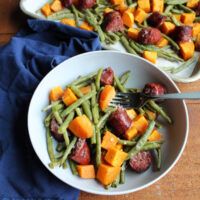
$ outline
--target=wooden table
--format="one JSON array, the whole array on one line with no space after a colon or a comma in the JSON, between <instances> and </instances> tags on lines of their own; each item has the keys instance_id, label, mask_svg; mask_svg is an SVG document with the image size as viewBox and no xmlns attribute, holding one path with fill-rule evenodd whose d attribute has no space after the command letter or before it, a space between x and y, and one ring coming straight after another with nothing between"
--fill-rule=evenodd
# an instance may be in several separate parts
<instances>
[{"instance_id":1,"label":"wooden table","mask_svg":"<svg viewBox=\"0 0 200 200\"><path fill-rule=\"evenodd\" d=\"M200 128L199 122L200 118L200 103L198 102L191 101L186 103L189 111L190 123L190 130L189 139L187 145L181 158L174 168L164 178L148 188L138 192L126 195L118 196L102 196L94 195L82 192L80 196L80 200L122 200L166 200L170 199L177 200L200 200L200 132L199 128ZM0 44L6 44L10 39L25 22L27 17L20 11L18 4L19 4L19 0L0 0ZM181 91L196 91L200 90L200 81L196 81L198 82L187 84L178 84Z\"/></svg>"}]
</instances>

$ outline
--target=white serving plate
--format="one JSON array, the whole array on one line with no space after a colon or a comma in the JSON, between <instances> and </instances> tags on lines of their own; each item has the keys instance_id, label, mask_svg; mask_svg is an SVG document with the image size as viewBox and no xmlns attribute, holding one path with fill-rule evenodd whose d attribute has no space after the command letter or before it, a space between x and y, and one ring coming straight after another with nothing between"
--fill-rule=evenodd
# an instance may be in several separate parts
<instances>
[{"instance_id":1,"label":"white serving plate","mask_svg":"<svg viewBox=\"0 0 200 200\"><path fill-rule=\"evenodd\" d=\"M50 161L47 151L45 132L43 121L46 115L42 111L43 108L48 105L48 95L51 88L58 85L64 87L80 75L85 75L96 70L100 67L106 67L111 66L116 74L119 75L128 70L131 70L131 77L127 85L129 87L143 88L145 83L150 82L159 82L165 84L167 87L168 92L179 92L179 90L173 81L166 74L144 59L127 53L123 53L115 51L97 51L83 54L70 58L59 65L46 75L37 88L34 93L29 107L28 118L28 126L30 139L34 149L39 158L48 170L58 178L67 184L84 191L91 193L105 195L115 195L128 193L137 191L149 186L160 179L170 171L180 157L187 141L189 125L188 116L188 112L184 101L172 100L174 101L165 101L164 105L174 122L172 126L164 123L164 127L161 131L164 135L165 142L162 149L162 157L163 157L161 170L157 172L153 172L151 168L141 174L137 174L127 170L125 184L121 185L117 188L106 190L95 180L85 180L73 175L72 174L69 168L65 169L59 168L50 169L48 165Z\"/></svg>"},{"instance_id":2,"label":"white serving plate","mask_svg":"<svg viewBox=\"0 0 200 200\"><path fill-rule=\"evenodd\" d=\"M50 1L48 0L21 0L20 3L20 7L23 12L28 15L34 18L41 19L47 19L39 12L38 12L43 5L48 2ZM186 83L193 82L199 79L200 79L200 69L196 70L195 69L195 73L193 73L195 65L190 65L192 66L185 70L182 71L182 72L175 74L177 75L169 74L172 79L178 82L182 82ZM156 65L158 68L165 67L176 67L179 65L176 63L174 63L158 57ZM111 45L102 44L102 46L106 49L113 50L117 50L122 52L126 52L126 51L122 45L118 42L117 44Z\"/></svg>"}]
</instances>

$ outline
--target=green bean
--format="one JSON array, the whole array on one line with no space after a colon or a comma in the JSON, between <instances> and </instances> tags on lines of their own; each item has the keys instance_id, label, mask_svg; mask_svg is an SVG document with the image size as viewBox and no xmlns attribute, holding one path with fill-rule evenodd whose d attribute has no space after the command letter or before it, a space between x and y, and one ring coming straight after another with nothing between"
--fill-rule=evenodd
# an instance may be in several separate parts
<instances>
[{"instance_id":1,"label":"green bean","mask_svg":"<svg viewBox=\"0 0 200 200\"><path fill-rule=\"evenodd\" d=\"M143 24L146 28L148 25L146 18L143 23Z\"/></svg>"},{"instance_id":2,"label":"green bean","mask_svg":"<svg viewBox=\"0 0 200 200\"><path fill-rule=\"evenodd\" d=\"M59 159L64 155L64 151L60 151L62 152L58 152L56 155L55 153L55 159Z\"/></svg>"},{"instance_id":3,"label":"green bean","mask_svg":"<svg viewBox=\"0 0 200 200\"><path fill-rule=\"evenodd\" d=\"M78 77L77 79L73 81L70 85L79 85L84 83L85 82L91 81L91 79L92 79L96 76L97 72L95 72L97 71L93 72L85 76Z\"/></svg>"},{"instance_id":4,"label":"green bean","mask_svg":"<svg viewBox=\"0 0 200 200\"><path fill-rule=\"evenodd\" d=\"M126 146L132 146L136 144L136 141L125 140L119 139L118 143Z\"/></svg>"},{"instance_id":5,"label":"green bean","mask_svg":"<svg viewBox=\"0 0 200 200\"><path fill-rule=\"evenodd\" d=\"M100 81L103 70L103 68L100 68L97 73L95 80L96 90L99 90L100 88Z\"/></svg>"},{"instance_id":6,"label":"green bean","mask_svg":"<svg viewBox=\"0 0 200 200\"><path fill-rule=\"evenodd\" d=\"M67 163L65 161L62 165L62 168L65 169L67 168Z\"/></svg>"},{"instance_id":7,"label":"green bean","mask_svg":"<svg viewBox=\"0 0 200 200\"><path fill-rule=\"evenodd\" d=\"M53 106L52 109L53 114L55 118L59 125L60 125L64 122L63 121L57 109L56 110L56 106Z\"/></svg>"},{"instance_id":8,"label":"green bean","mask_svg":"<svg viewBox=\"0 0 200 200\"><path fill-rule=\"evenodd\" d=\"M154 149L160 148L161 145L157 142L147 142L142 148L141 150L146 151Z\"/></svg>"},{"instance_id":9,"label":"green bean","mask_svg":"<svg viewBox=\"0 0 200 200\"><path fill-rule=\"evenodd\" d=\"M59 165L59 161L53 161L55 162L51 162L47 165L52 169L57 166Z\"/></svg>"},{"instance_id":10,"label":"green bean","mask_svg":"<svg viewBox=\"0 0 200 200\"><path fill-rule=\"evenodd\" d=\"M161 148L157 148L159 149L153 149L154 156L156 164L157 171L158 170L160 170L161 166Z\"/></svg>"},{"instance_id":11,"label":"green bean","mask_svg":"<svg viewBox=\"0 0 200 200\"><path fill-rule=\"evenodd\" d=\"M101 133L99 128L97 126L96 129L96 165L99 166L101 162Z\"/></svg>"},{"instance_id":12,"label":"green bean","mask_svg":"<svg viewBox=\"0 0 200 200\"><path fill-rule=\"evenodd\" d=\"M78 10L76 9L77 12L79 17L82 18L84 18L84 14Z\"/></svg>"},{"instance_id":13,"label":"green bean","mask_svg":"<svg viewBox=\"0 0 200 200\"><path fill-rule=\"evenodd\" d=\"M78 175L78 172L76 168L76 163L70 159L67 161L69 161L69 165L73 175Z\"/></svg>"},{"instance_id":14,"label":"green bean","mask_svg":"<svg viewBox=\"0 0 200 200\"><path fill-rule=\"evenodd\" d=\"M66 16L68 16L72 15L73 18L73 15L69 9L64 9L60 11L52 14L53 15L48 16L47 19L56 20L60 20L64 18L66 18Z\"/></svg>"},{"instance_id":15,"label":"green bean","mask_svg":"<svg viewBox=\"0 0 200 200\"><path fill-rule=\"evenodd\" d=\"M128 6L131 6L129 5L133 4L132 0L126 0Z\"/></svg>"},{"instance_id":16,"label":"green bean","mask_svg":"<svg viewBox=\"0 0 200 200\"><path fill-rule=\"evenodd\" d=\"M170 124L172 124L172 120L171 119L163 109L153 101L151 100L147 103L157 112Z\"/></svg>"},{"instance_id":17,"label":"green bean","mask_svg":"<svg viewBox=\"0 0 200 200\"><path fill-rule=\"evenodd\" d=\"M74 136L72 140L66 149L64 155L61 160L60 165L61 165L66 161L68 156L71 152L71 151L74 147L77 140L77 137Z\"/></svg>"},{"instance_id":18,"label":"green bean","mask_svg":"<svg viewBox=\"0 0 200 200\"><path fill-rule=\"evenodd\" d=\"M180 49L177 43L169 37L167 35L163 34L162 35L163 37L168 40L169 43L177 50L179 50Z\"/></svg>"},{"instance_id":19,"label":"green bean","mask_svg":"<svg viewBox=\"0 0 200 200\"><path fill-rule=\"evenodd\" d=\"M161 51L163 52L158 52L158 57L161 57L173 62L176 61L174 62L180 61L181 62L184 60L176 55L178 54L173 53L169 53L166 51Z\"/></svg>"},{"instance_id":20,"label":"green bean","mask_svg":"<svg viewBox=\"0 0 200 200\"><path fill-rule=\"evenodd\" d=\"M54 162L55 160L54 150L53 145L53 139L51 135L50 130L49 128L46 128L46 134L47 148L48 154L51 162Z\"/></svg>"},{"instance_id":21,"label":"green bean","mask_svg":"<svg viewBox=\"0 0 200 200\"><path fill-rule=\"evenodd\" d=\"M127 160L129 159L135 155L142 149L151 133L152 133L153 130L155 125L155 121L150 121L149 125L145 132L141 137L133 148L128 152L128 156Z\"/></svg>"},{"instance_id":22,"label":"green bean","mask_svg":"<svg viewBox=\"0 0 200 200\"><path fill-rule=\"evenodd\" d=\"M174 74L184 70L185 69L191 66L192 63L195 62L196 58L195 60L195 57L193 57L187 61L183 63L179 66L177 68L173 68L171 71L172 74Z\"/></svg>"},{"instance_id":23,"label":"green bean","mask_svg":"<svg viewBox=\"0 0 200 200\"><path fill-rule=\"evenodd\" d=\"M99 119L99 108L96 97L97 96L93 96L91 99L92 112L93 116L93 120L95 125L98 123ZM94 83L90 86L92 87L92 91L96 91L96 88Z\"/></svg>"},{"instance_id":24,"label":"green bean","mask_svg":"<svg viewBox=\"0 0 200 200\"><path fill-rule=\"evenodd\" d=\"M56 147L56 151L58 152L62 152L66 147L66 145L63 141L63 143L58 143Z\"/></svg>"},{"instance_id":25,"label":"green bean","mask_svg":"<svg viewBox=\"0 0 200 200\"><path fill-rule=\"evenodd\" d=\"M122 36L120 39L121 44L122 44L127 51L128 52L132 54L138 55L137 54L134 49L133 51L133 48L131 48L127 39L125 38L127 37Z\"/></svg>"},{"instance_id":26,"label":"green bean","mask_svg":"<svg viewBox=\"0 0 200 200\"><path fill-rule=\"evenodd\" d=\"M82 112L80 108L76 108L75 111L78 116L81 116L82 114Z\"/></svg>"},{"instance_id":27,"label":"green bean","mask_svg":"<svg viewBox=\"0 0 200 200\"><path fill-rule=\"evenodd\" d=\"M108 33L108 37L109 35L111 39L116 42L120 40L120 37L116 34L112 32L108 32L107 35Z\"/></svg>"},{"instance_id":28,"label":"green bean","mask_svg":"<svg viewBox=\"0 0 200 200\"><path fill-rule=\"evenodd\" d=\"M188 0L165 0L165 3L169 5L178 5L187 3Z\"/></svg>"},{"instance_id":29,"label":"green bean","mask_svg":"<svg viewBox=\"0 0 200 200\"><path fill-rule=\"evenodd\" d=\"M91 81L87 81L76 85L77 88L80 88L90 85Z\"/></svg>"},{"instance_id":30,"label":"green bean","mask_svg":"<svg viewBox=\"0 0 200 200\"><path fill-rule=\"evenodd\" d=\"M62 134L66 133L66 130L69 124L72 120L74 117L75 113L73 112L71 112L61 125L58 129L58 131L61 135Z\"/></svg>"},{"instance_id":31,"label":"green bean","mask_svg":"<svg viewBox=\"0 0 200 200\"><path fill-rule=\"evenodd\" d=\"M175 6L171 5L168 5L165 9L164 14L166 14L170 13L171 9Z\"/></svg>"},{"instance_id":32,"label":"green bean","mask_svg":"<svg viewBox=\"0 0 200 200\"><path fill-rule=\"evenodd\" d=\"M82 103L83 110L86 115L90 120L91 122L92 120L92 113L90 107L89 101L87 100ZM77 96L80 98L82 98L84 96L80 90L74 85L71 85L71 89L75 94Z\"/></svg>"},{"instance_id":33,"label":"green bean","mask_svg":"<svg viewBox=\"0 0 200 200\"><path fill-rule=\"evenodd\" d=\"M107 190L111 187L111 185L113 184L110 184L103 187Z\"/></svg>"},{"instance_id":34,"label":"green bean","mask_svg":"<svg viewBox=\"0 0 200 200\"><path fill-rule=\"evenodd\" d=\"M130 41L130 45L137 53L142 54L143 53L143 49L142 51L137 45L136 46L134 41Z\"/></svg>"},{"instance_id":35,"label":"green bean","mask_svg":"<svg viewBox=\"0 0 200 200\"><path fill-rule=\"evenodd\" d=\"M108 34L109 33L105 33L105 43L108 44L114 44L116 42L113 40L112 39Z\"/></svg>"},{"instance_id":36,"label":"green bean","mask_svg":"<svg viewBox=\"0 0 200 200\"><path fill-rule=\"evenodd\" d=\"M51 119L52 119L53 115L52 111L45 119L44 122L45 127L49 127Z\"/></svg>"},{"instance_id":37,"label":"green bean","mask_svg":"<svg viewBox=\"0 0 200 200\"><path fill-rule=\"evenodd\" d=\"M76 26L79 27L80 23L79 25L79 18L78 13L74 5L72 3L71 8L73 13L75 17Z\"/></svg>"},{"instance_id":38,"label":"green bean","mask_svg":"<svg viewBox=\"0 0 200 200\"><path fill-rule=\"evenodd\" d=\"M122 164L120 174L120 184L124 184L125 182L125 173L126 165L126 161Z\"/></svg>"},{"instance_id":39,"label":"green bean","mask_svg":"<svg viewBox=\"0 0 200 200\"><path fill-rule=\"evenodd\" d=\"M113 112L117 109L116 108L112 108L108 110L100 119L97 125L97 129L102 129L106 123L107 121L107 120L111 114Z\"/></svg>"},{"instance_id":40,"label":"green bean","mask_svg":"<svg viewBox=\"0 0 200 200\"><path fill-rule=\"evenodd\" d=\"M68 146L70 141L69 140L68 131L66 129L63 133L64 141L65 139L66 146Z\"/></svg>"},{"instance_id":41,"label":"green bean","mask_svg":"<svg viewBox=\"0 0 200 200\"><path fill-rule=\"evenodd\" d=\"M194 21L197 22L199 22L200 21L200 17L196 17Z\"/></svg>"},{"instance_id":42,"label":"green bean","mask_svg":"<svg viewBox=\"0 0 200 200\"><path fill-rule=\"evenodd\" d=\"M143 50L152 51L156 51L157 52L161 50L161 49L157 47L154 45L143 45L136 42L134 42L135 46L136 46L140 49Z\"/></svg>"},{"instance_id":43,"label":"green bean","mask_svg":"<svg viewBox=\"0 0 200 200\"><path fill-rule=\"evenodd\" d=\"M45 112L52 108L52 107L57 105L61 103L61 101L59 100L57 101L55 101L50 104L41 110L44 112Z\"/></svg>"},{"instance_id":44,"label":"green bean","mask_svg":"<svg viewBox=\"0 0 200 200\"><path fill-rule=\"evenodd\" d=\"M185 6L180 4L179 6L178 4L178 7L186 12L190 13L194 13L194 11L188 7Z\"/></svg>"},{"instance_id":45,"label":"green bean","mask_svg":"<svg viewBox=\"0 0 200 200\"><path fill-rule=\"evenodd\" d=\"M174 15L171 15L172 22L177 26L180 26L181 24L176 18Z\"/></svg>"},{"instance_id":46,"label":"green bean","mask_svg":"<svg viewBox=\"0 0 200 200\"><path fill-rule=\"evenodd\" d=\"M139 107L141 108L138 109L139 113L143 115L145 112L143 109L144 108Z\"/></svg>"},{"instance_id":47,"label":"green bean","mask_svg":"<svg viewBox=\"0 0 200 200\"><path fill-rule=\"evenodd\" d=\"M180 14L184 13L184 11L177 9L172 9L171 12L176 14Z\"/></svg>"},{"instance_id":48,"label":"green bean","mask_svg":"<svg viewBox=\"0 0 200 200\"><path fill-rule=\"evenodd\" d=\"M104 88L104 86L103 86L98 90L96 99L98 100L102 91Z\"/></svg>"},{"instance_id":49,"label":"green bean","mask_svg":"<svg viewBox=\"0 0 200 200\"><path fill-rule=\"evenodd\" d=\"M122 85L118 77L116 76L114 76L114 79L116 83L116 85L120 92L127 92L126 88Z\"/></svg>"},{"instance_id":50,"label":"green bean","mask_svg":"<svg viewBox=\"0 0 200 200\"><path fill-rule=\"evenodd\" d=\"M61 113L61 117L65 117L67 115L82 104L84 102L87 100L88 100L97 93L95 91L91 91L91 92L78 99L75 103L72 104L68 107Z\"/></svg>"},{"instance_id":51,"label":"green bean","mask_svg":"<svg viewBox=\"0 0 200 200\"><path fill-rule=\"evenodd\" d=\"M128 80L130 76L131 72L132 71L127 71L121 75L119 79L122 85L124 86Z\"/></svg>"},{"instance_id":52,"label":"green bean","mask_svg":"<svg viewBox=\"0 0 200 200\"><path fill-rule=\"evenodd\" d=\"M111 187L116 188L118 187L120 180L120 172L117 176L117 177L113 183L112 182Z\"/></svg>"}]
</instances>

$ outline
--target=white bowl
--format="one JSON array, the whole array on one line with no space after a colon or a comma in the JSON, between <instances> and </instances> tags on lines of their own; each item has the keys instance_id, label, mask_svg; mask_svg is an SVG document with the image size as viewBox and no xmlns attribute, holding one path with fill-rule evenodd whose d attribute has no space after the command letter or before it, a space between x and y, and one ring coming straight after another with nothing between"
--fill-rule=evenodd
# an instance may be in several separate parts
<instances>
[{"instance_id":1,"label":"white bowl","mask_svg":"<svg viewBox=\"0 0 200 200\"><path fill-rule=\"evenodd\" d=\"M114 51L99 51L79 55L65 61L48 73L39 85L35 91L30 104L28 115L28 126L30 138L34 149L41 161L52 174L67 184L84 191L91 193L105 195L115 195L128 193L137 191L146 187L152 184L163 177L173 167L180 157L187 141L189 125L188 118L188 112L184 101L177 100L165 101L164 104L169 114L172 118L174 122L173 125L165 125L161 132L164 134L165 142L162 149L162 169L158 172L154 172L150 169L140 175L127 170L125 184L121 185L117 188L113 188L106 190L95 180L85 180L73 175L72 174L69 168L65 169L59 168L49 169L48 164L50 161L47 151L45 133L43 122L45 115L41 110L48 104L48 95L51 88L58 85L63 86L63 87L72 81L80 75L85 75L96 70L100 67L106 67L111 66L115 72L119 75L128 70L131 70L131 77L127 85L130 87L134 87L143 88L144 84L151 81L166 84L168 92L179 92L179 90L173 81L168 76L168 75L161 71L149 62L143 59L126 53L122 53Z\"/></svg>"}]
</instances>

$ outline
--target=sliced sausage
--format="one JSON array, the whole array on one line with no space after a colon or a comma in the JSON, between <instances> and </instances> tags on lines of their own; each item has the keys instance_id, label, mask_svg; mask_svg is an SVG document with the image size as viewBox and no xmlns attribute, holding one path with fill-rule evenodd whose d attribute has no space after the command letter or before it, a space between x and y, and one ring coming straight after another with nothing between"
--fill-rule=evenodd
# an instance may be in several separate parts
<instances>
[{"instance_id":1,"label":"sliced sausage","mask_svg":"<svg viewBox=\"0 0 200 200\"><path fill-rule=\"evenodd\" d=\"M59 126L55 118L54 117L51 121L50 126L51 133L54 138L59 142L63 142L64 140L63 134L59 134L58 131Z\"/></svg>"},{"instance_id":2,"label":"sliced sausage","mask_svg":"<svg viewBox=\"0 0 200 200\"><path fill-rule=\"evenodd\" d=\"M166 91L167 91L165 86L159 83L147 83L144 88L143 91L144 94L151 95L162 95L166 93Z\"/></svg>"},{"instance_id":3,"label":"sliced sausage","mask_svg":"<svg viewBox=\"0 0 200 200\"><path fill-rule=\"evenodd\" d=\"M129 164L132 170L138 173L140 173L146 171L150 166L152 162L152 157L150 152L148 151L142 151L144 152L140 152L134 156L129 160Z\"/></svg>"},{"instance_id":4,"label":"sliced sausage","mask_svg":"<svg viewBox=\"0 0 200 200\"><path fill-rule=\"evenodd\" d=\"M158 12L153 12L147 19L148 24L153 27L158 28L165 22L166 18L166 16L164 16Z\"/></svg>"},{"instance_id":5,"label":"sliced sausage","mask_svg":"<svg viewBox=\"0 0 200 200\"><path fill-rule=\"evenodd\" d=\"M96 0L79 0L79 8L83 10L86 9L92 8L96 3Z\"/></svg>"},{"instance_id":6,"label":"sliced sausage","mask_svg":"<svg viewBox=\"0 0 200 200\"><path fill-rule=\"evenodd\" d=\"M138 37L138 42L144 44L156 44L162 37L160 30L156 29L158 28L153 28L147 27L149 28L144 28L139 32Z\"/></svg>"},{"instance_id":7,"label":"sliced sausage","mask_svg":"<svg viewBox=\"0 0 200 200\"><path fill-rule=\"evenodd\" d=\"M85 139L83 139L79 138L76 143L74 148L70 156L71 159L79 164L84 165L85 165L89 164L91 159L90 156L90 150L87 143Z\"/></svg>"},{"instance_id":8,"label":"sliced sausage","mask_svg":"<svg viewBox=\"0 0 200 200\"><path fill-rule=\"evenodd\" d=\"M197 16L200 16L200 2L198 2L198 3L194 10L195 11Z\"/></svg>"},{"instance_id":9,"label":"sliced sausage","mask_svg":"<svg viewBox=\"0 0 200 200\"><path fill-rule=\"evenodd\" d=\"M187 42L192 40L192 27L190 26L176 26L173 37L174 37L174 39L178 42Z\"/></svg>"},{"instance_id":10,"label":"sliced sausage","mask_svg":"<svg viewBox=\"0 0 200 200\"><path fill-rule=\"evenodd\" d=\"M122 18L119 12L115 11L111 12L110 12L105 15L103 24L105 31L109 32L113 32L122 31L124 30L124 26L123 23Z\"/></svg>"},{"instance_id":11,"label":"sliced sausage","mask_svg":"<svg viewBox=\"0 0 200 200\"><path fill-rule=\"evenodd\" d=\"M115 129L116 133L120 134L124 134L130 127L132 123L132 121L130 117L128 115L126 111L126 110L121 107L118 107L116 111L113 112L109 118L109 122L110 126L111 126Z\"/></svg>"},{"instance_id":12,"label":"sliced sausage","mask_svg":"<svg viewBox=\"0 0 200 200\"><path fill-rule=\"evenodd\" d=\"M67 8L71 6L73 4L73 0L62 0L62 2L63 6Z\"/></svg>"},{"instance_id":13,"label":"sliced sausage","mask_svg":"<svg viewBox=\"0 0 200 200\"><path fill-rule=\"evenodd\" d=\"M108 85L112 85L114 80L114 73L111 67L107 67L109 68L104 69L101 76L100 82L102 86Z\"/></svg>"}]
</instances>

